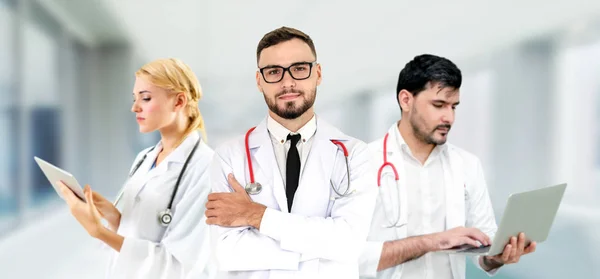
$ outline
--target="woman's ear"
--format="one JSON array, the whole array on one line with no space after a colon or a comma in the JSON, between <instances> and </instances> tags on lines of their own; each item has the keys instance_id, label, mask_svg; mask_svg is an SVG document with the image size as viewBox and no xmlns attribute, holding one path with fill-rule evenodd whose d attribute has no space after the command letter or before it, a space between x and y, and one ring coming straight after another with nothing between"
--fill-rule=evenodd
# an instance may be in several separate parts
<instances>
[{"instance_id":1,"label":"woman's ear","mask_svg":"<svg viewBox=\"0 0 600 279\"><path fill-rule=\"evenodd\" d=\"M181 93L177 93L176 98L175 108L185 108L187 104L187 97L185 93L183 92L179 92Z\"/></svg>"}]
</instances>

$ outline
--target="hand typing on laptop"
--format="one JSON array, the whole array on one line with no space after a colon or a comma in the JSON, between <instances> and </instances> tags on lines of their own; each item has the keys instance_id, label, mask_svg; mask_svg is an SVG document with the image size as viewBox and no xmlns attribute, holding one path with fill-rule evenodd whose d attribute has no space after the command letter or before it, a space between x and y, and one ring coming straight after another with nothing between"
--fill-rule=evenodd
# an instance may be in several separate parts
<instances>
[{"instance_id":1,"label":"hand typing on laptop","mask_svg":"<svg viewBox=\"0 0 600 279\"><path fill-rule=\"evenodd\" d=\"M491 242L488 236L476 228L458 227L447 231L432 234L427 236L434 248L431 251L454 250L459 254L463 252L472 254L482 252L486 252L491 246ZM480 257L480 265L487 271L500 267L506 264L511 264L519 262L521 256L534 252L536 248L536 242L534 241L527 245L527 239L524 233L520 233L518 237L512 236L509 241L505 246L501 254L490 256L484 256Z\"/></svg>"},{"instance_id":2,"label":"hand typing on laptop","mask_svg":"<svg viewBox=\"0 0 600 279\"><path fill-rule=\"evenodd\" d=\"M491 240L487 235L476 228L457 227L443 232L436 233L429 235L429 239L433 242L434 251L450 249L464 245L469 245L473 247L478 247L481 245L487 246L491 244Z\"/></svg>"}]
</instances>

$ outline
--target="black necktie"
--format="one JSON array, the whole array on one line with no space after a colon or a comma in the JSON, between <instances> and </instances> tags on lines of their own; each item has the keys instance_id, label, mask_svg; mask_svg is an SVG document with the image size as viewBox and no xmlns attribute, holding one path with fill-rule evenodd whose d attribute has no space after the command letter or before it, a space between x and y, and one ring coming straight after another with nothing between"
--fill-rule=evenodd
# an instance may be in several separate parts
<instances>
[{"instance_id":1,"label":"black necktie","mask_svg":"<svg viewBox=\"0 0 600 279\"><path fill-rule=\"evenodd\" d=\"M289 134L286 138L291 141L291 144L287 155L286 168L286 192L288 207L289 212L291 212L292 205L295 193L297 189L299 181L300 167L301 163L299 153L296 146L301 137L300 134L293 135Z\"/></svg>"}]
</instances>

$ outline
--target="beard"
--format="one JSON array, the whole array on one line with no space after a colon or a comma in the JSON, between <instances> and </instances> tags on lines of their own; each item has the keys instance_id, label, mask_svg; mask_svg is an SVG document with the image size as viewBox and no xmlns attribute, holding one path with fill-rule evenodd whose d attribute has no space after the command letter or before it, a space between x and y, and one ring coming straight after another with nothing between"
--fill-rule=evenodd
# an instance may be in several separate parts
<instances>
[{"instance_id":1,"label":"beard","mask_svg":"<svg viewBox=\"0 0 600 279\"><path fill-rule=\"evenodd\" d=\"M311 94L307 95L303 90L291 89L287 90L283 90L276 94L272 99L267 97L266 94L263 93L264 98L270 111L281 117L285 119L295 119L299 117L305 113L309 109L313 106L316 98L316 88L311 91ZM299 97L303 97L301 103L297 104L293 101L285 102L282 108L277 105L277 98L287 93L291 93L300 94Z\"/></svg>"},{"instance_id":2,"label":"beard","mask_svg":"<svg viewBox=\"0 0 600 279\"><path fill-rule=\"evenodd\" d=\"M427 144L441 145L446 143L447 138L447 134L448 134L451 128L451 124L442 124L438 125L432 130L428 131L424 123L425 122L416 109L413 109L414 113L409 119L410 124L414 133L415 137L419 140ZM442 128L447 128L446 136L440 139L436 139L435 134L436 131Z\"/></svg>"}]
</instances>

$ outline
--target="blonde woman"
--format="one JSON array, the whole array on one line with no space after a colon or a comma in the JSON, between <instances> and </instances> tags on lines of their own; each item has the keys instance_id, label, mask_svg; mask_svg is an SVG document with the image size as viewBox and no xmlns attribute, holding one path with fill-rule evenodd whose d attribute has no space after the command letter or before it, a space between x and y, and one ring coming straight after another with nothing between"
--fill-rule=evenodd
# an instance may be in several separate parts
<instances>
[{"instance_id":1,"label":"blonde woman","mask_svg":"<svg viewBox=\"0 0 600 279\"><path fill-rule=\"evenodd\" d=\"M192 269L196 278L208 278L208 268L209 246L206 226L203 218L207 196L210 190L209 179L207 170L214 151L201 140L205 135L203 119L198 108L198 102L202 95L199 82L189 67L177 59L165 59L151 62L145 65L136 72L132 108L142 133L159 131L162 139L156 145L140 152L134 162L122 192L113 204L86 185L84 190L87 203L80 200L63 184L62 190L72 214L91 236L100 240L116 251L111 258L107 278L183 278L189 276ZM108 222L108 228L101 223L102 218Z\"/></svg>"}]
</instances>

